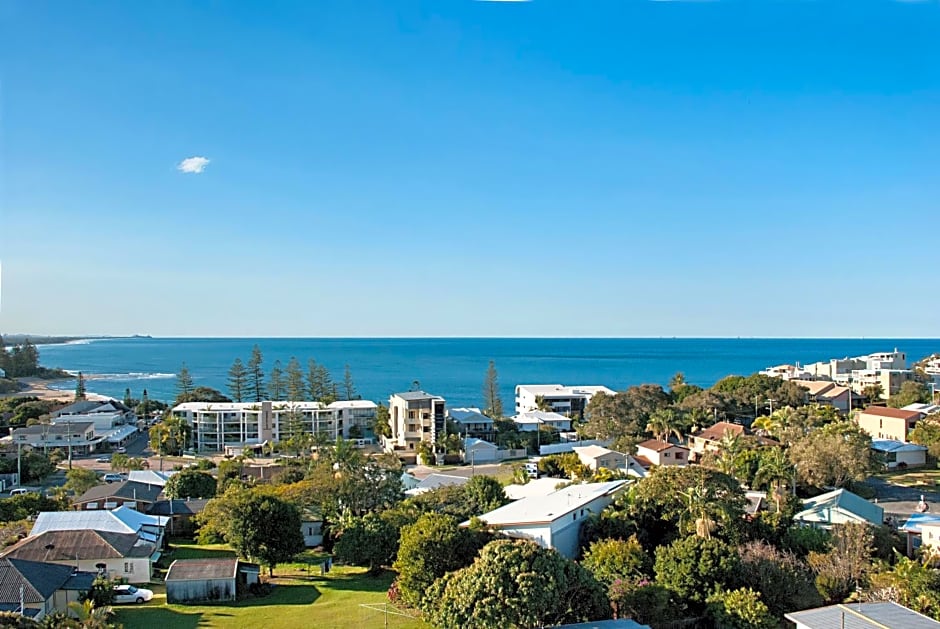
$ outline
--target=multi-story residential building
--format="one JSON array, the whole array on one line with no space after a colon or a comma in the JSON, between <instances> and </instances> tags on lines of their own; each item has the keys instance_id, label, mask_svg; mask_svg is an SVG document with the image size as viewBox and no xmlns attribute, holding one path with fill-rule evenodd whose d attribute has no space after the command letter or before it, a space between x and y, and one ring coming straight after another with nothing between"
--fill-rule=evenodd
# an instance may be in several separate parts
<instances>
[{"instance_id":1,"label":"multi-story residential building","mask_svg":"<svg viewBox=\"0 0 940 629\"><path fill-rule=\"evenodd\" d=\"M492 419L482 414L481 409L474 407L469 407L465 408L450 408L447 413L449 419L457 423L460 434L466 437L472 437L480 439L492 439L495 433L494 423Z\"/></svg>"},{"instance_id":2,"label":"multi-story residential building","mask_svg":"<svg viewBox=\"0 0 940 629\"><path fill-rule=\"evenodd\" d=\"M435 442L438 434L446 433L446 403L444 398L421 391L410 391L391 395L389 401L389 419L392 435L386 442L386 449L413 450L417 444L423 441Z\"/></svg>"},{"instance_id":3,"label":"multi-story residential building","mask_svg":"<svg viewBox=\"0 0 940 629\"><path fill-rule=\"evenodd\" d=\"M923 418L923 414L915 411L875 406L870 407L859 412L856 418L856 422L861 429L874 439L888 439L906 443L908 434L916 425L917 421Z\"/></svg>"},{"instance_id":4,"label":"multi-story residential building","mask_svg":"<svg viewBox=\"0 0 940 629\"><path fill-rule=\"evenodd\" d=\"M849 383L854 392L861 394L867 386L880 386L882 391L882 397L886 398L899 392L903 383L914 379L915 375L912 370L867 369L851 371Z\"/></svg>"},{"instance_id":5,"label":"multi-story residential building","mask_svg":"<svg viewBox=\"0 0 940 629\"><path fill-rule=\"evenodd\" d=\"M362 400L336 402L327 406L319 402L307 401L294 402L276 401L265 401L258 403L235 402L219 403L191 402L178 405L172 409L173 415L186 420L193 428L192 439L194 450L216 452L246 446L256 446L288 439L295 433L322 435L331 440L341 437L350 438L350 429L359 426L358 434L362 435L370 429L376 413L376 406L373 402Z\"/></svg>"},{"instance_id":6,"label":"multi-story residential building","mask_svg":"<svg viewBox=\"0 0 940 629\"><path fill-rule=\"evenodd\" d=\"M93 452L102 440L95 436L94 424L89 421L63 421L56 424L38 424L14 429L12 433L12 442L19 446L27 446L46 449L52 448L71 449L73 453L77 454Z\"/></svg>"},{"instance_id":7,"label":"multi-story residential building","mask_svg":"<svg viewBox=\"0 0 940 629\"><path fill-rule=\"evenodd\" d=\"M516 425L518 430L526 432L539 430L541 426L546 426L562 432L566 432L572 429L572 421L570 417L557 412L540 411L536 410L517 414L512 419Z\"/></svg>"},{"instance_id":8,"label":"multi-story residential building","mask_svg":"<svg viewBox=\"0 0 940 629\"><path fill-rule=\"evenodd\" d=\"M517 385L515 389L515 409L517 414L538 410L546 410L539 408L539 400L547 404L551 411L562 414L568 417L576 417L583 418L584 411L591 398L598 393L603 393L609 395L615 395L614 391L602 385L565 386L560 384L548 384L546 385Z\"/></svg>"},{"instance_id":9,"label":"multi-story residential building","mask_svg":"<svg viewBox=\"0 0 940 629\"><path fill-rule=\"evenodd\" d=\"M805 379L813 377L812 374L798 364L794 365L784 364L766 368L758 373L763 375L780 378L784 380Z\"/></svg>"},{"instance_id":10,"label":"multi-story residential building","mask_svg":"<svg viewBox=\"0 0 940 629\"><path fill-rule=\"evenodd\" d=\"M844 413L854 408L858 408L862 398L860 394L854 392L848 387L839 385L829 380L794 380L793 382L807 390L807 401L831 406Z\"/></svg>"}]
</instances>

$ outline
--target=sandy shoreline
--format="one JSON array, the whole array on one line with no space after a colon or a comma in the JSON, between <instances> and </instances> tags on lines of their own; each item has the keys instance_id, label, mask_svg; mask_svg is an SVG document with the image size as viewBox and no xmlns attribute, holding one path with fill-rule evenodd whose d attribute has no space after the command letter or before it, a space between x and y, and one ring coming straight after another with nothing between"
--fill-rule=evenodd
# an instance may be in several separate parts
<instances>
[{"instance_id":1,"label":"sandy shoreline","mask_svg":"<svg viewBox=\"0 0 940 629\"><path fill-rule=\"evenodd\" d=\"M26 388L11 394L0 394L0 398L11 397L36 397L42 400L70 402L74 399L74 392L67 390L58 390L51 388L50 384L65 382L73 379L61 379L49 380L38 378L18 378L17 381L28 386ZM109 397L87 392L86 398L93 401L110 399Z\"/></svg>"}]
</instances>

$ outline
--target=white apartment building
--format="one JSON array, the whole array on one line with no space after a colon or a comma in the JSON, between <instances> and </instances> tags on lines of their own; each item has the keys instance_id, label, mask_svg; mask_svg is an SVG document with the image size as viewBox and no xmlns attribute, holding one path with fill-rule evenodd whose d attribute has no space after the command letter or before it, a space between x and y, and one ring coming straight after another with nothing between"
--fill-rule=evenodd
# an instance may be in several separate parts
<instances>
[{"instance_id":1,"label":"white apartment building","mask_svg":"<svg viewBox=\"0 0 940 629\"><path fill-rule=\"evenodd\" d=\"M515 390L515 413L520 414L538 410L537 399L543 399L548 405L552 411L570 417L583 417L584 411L591 398L598 393L603 393L607 395L615 395L615 391L601 385L590 385L568 386L557 384L547 384L545 385L516 385Z\"/></svg>"},{"instance_id":2,"label":"white apartment building","mask_svg":"<svg viewBox=\"0 0 940 629\"><path fill-rule=\"evenodd\" d=\"M387 449L413 450L420 441L436 442L438 434L446 433L446 403L444 398L421 391L410 391L391 395L389 401L389 419L392 435L385 443Z\"/></svg>"},{"instance_id":3,"label":"white apartment building","mask_svg":"<svg viewBox=\"0 0 940 629\"><path fill-rule=\"evenodd\" d=\"M256 446L288 439L295 430L302 433L324 435L331 440L341 437L348 438L350 429L357 425L362 433L370 428L376 414L376 403L363 400L337 402L326 406L319 402L308 401L292 402L281 401L209 403L205 402L191 402L178 405L172 409L173 415L187 421L193 428L192 441L194 449L198 452L220 452L230 448L239 448L245 446Z\"/></svg>"}]
</instances>

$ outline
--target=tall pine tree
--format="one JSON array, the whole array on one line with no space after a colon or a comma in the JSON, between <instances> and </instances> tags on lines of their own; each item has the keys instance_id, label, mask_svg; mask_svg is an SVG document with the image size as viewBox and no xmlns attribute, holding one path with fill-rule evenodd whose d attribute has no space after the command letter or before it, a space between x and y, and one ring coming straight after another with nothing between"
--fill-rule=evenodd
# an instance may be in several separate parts
<instances>
[{"instance_id":1,"label":"tall pine tree","mask_svg":"<svg viewBox=\"0 0 940 629\"><path fill-rule=\"evenodd\" d=\"M503 417L503 404L500 396L498 382L498 377L495 365L495 361L491 360L486 373L483 386L483 394L485 410L484 414L494 419L499 419Z\"/></svg>"},{"instance_id":2,"label":"tall pine tree","mask_svg":"<svg viewBox=\"0 0 940 629\"><path fill-rule=\"evenodd\" d=\"M291 357L286 370L287 388L288 399L295 402L305 400L305 396L304 375L300 364L296 357Z\"/></svg>"},{"instance_id":3,"label":"tall pine tree","mask_svg":"<svg viewBox=\"0 0 940 629\"><path fill-rule=\"evenodd\" d=\"M177 376L177 381L176 385L177 397L179 397L191 393L194 387L193 379L184 361L181 366Z\"/></svg>"},{"instance_id":4,"label":"tall pine tree","mask_svg":"<svg viewBox=\"0 0 940 629\"><path fill-rule=\"evenodd\" d=\"M248 381L248 372L245 367L240 358L236 358L231 367L228 373L228 388L232 399L236 402L243 402L245 395Z\"/></svg>"},{"instance_id":5,"label":"tall pine tree","mask_svg":"<svg viewBox=\"0 0 940 629\"><path fill-rule=\"evenodd\" d=\"M283 371L280 360L276 360L271 370L268 386L268 391L274 401L281 401L284 399L286 388Z\"/></svg>"},{"instance_id":6,"label":"tall pine tree","mask_svg":"<svg viewBox=\"0 0 940 629\"><path fill-rule=\"evenodd\" d=\"M264 379L263 362L263 356L260 347L256 344L252 349L252 353L247 365L248 371L248 383L246 392L248 398L255 402L261 402L266 396L266 391Z\"/></svg>"},{"instance_id":7,"label":"tall pine tree","mask_svg":"<svg viewBox=\"0 0 940 629\"><path fill-rule=\"evenodd\" d=\"M352 400L357 399L355 386L353 380L350 368L346 363L344 372L343 389L345 400Z\"/></svg>"},{"instance_id":8,"label":"tall pine tree","mask_svg":"<svg viewBox=\"0 0 940 629\"><path fill-rule=\"evenodd\" d=\"M82 372L77 373L77 379L74 397L75 401L86 400L86 389L84 380Z\"/></svg>"}]
</instances>

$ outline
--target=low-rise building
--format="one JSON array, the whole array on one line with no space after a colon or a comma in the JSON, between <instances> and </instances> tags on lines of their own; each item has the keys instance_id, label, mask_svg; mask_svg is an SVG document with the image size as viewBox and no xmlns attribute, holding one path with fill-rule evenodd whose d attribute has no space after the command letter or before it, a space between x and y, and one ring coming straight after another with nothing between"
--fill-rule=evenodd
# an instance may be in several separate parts
<instances>
[{"instance_id":1,"label":"low-rise building","mask_svg":"<svg viewBox=\"0 0 940 629\"><path fill-rule=\"evenodd\" d=\"M89 421L77 422L63 421L57 424L37 424L14 429L12 433L12 441L14 445L48 449L59 448L63 450L71 449L74 454L85 454L93 452L102 440L96 437L93 423Z\"/></svg>"},{"instance_id":2,"label":"low-rise building","mask_svg":"<svg viewBox=\"0 0 940 629\"><path fill-rule=\"evenodd\" d=\"M494 462L500 460L500 452L497 445L481 439L473 438L468 438L464 440L464 450L462 456L463 462L474 464Z\"/></svg>"},{"instance_id":3,"label":"low-rise building","mask_svg":"<svg viewBox=\"0 0 940 629\"><path fill-rule=\"evenodd\" d=\"M807 389L807 401L834 407L839 411L844 413L853 408L857 408L862 399L860 395L853 392L849 387L840 385L832 381L820 380L794 380L795 384Z\"/></svg>"},{"instance_id":4,"label":"low-rise building","mask_svg":"<svg viewBox=\"0 0 940 629\"><path fill-rule=\"evenodd\" d=\"M439 434L446 434L446 402L444 398L421 391L410 391L391 395L389 401L389 420L392 436L386 440L386 449L414 450L418 443L424 441L435 443Z\"/></svg>"},{"instance_id":5,"label":"low-rise building","mask_svg":"<svg viewBox=\"0 0 940 629\"><path fill-rule=\"evenodd\" d=\"M155 543L141 539L134 533L86 530L48 531L27 537L2 551L2 558L61 564L91 573L103 574L112 579L118 579L133 583L148 583L152 576L152 564L159 556Z\"/></svg>"},{"instance_id":6,"label":"low-rise building","mask_svg":"<svg viewBox=\"0 0 940 629\"><path fill-rule=\"evenodd\" d=\"M257 564L244 563L233 557L228 558L194 559L177 559L170 565L165 579L167 604L182 604L194 602L223 602L236 600L240 586L246 588L259 581L260 568Z\"/></svg>"},{"instance_id":7,"label":"low-rise building","mask_svg":"<svg viewBox=\"0 0 940 629\"><path fill-rule=\"evenodd\" d=\"M627 467L627 455L609 449L601 446L593 445L579 447L574 447L573 450L578 456L581 463L596 473L599 469L620 470L625 470Z\"/></svg>"},{"instance_id":8,"label":"low-rise building","mask_svg":"<svg viewBox=\"0 0 940 629\"><path fill-rule=\"evenodd\" d=\"M465 408L454 408L448 409L448 418L456 423L460 434L466 437L471 437L489 440L493 439L495 432L493 420L482 413L480 409L475 407L467 407Z\"/></svg>"},{"instance_id":9,"label":"low-rise building","mask_svg":"<svg viewBox=\"0 0 940 629\"><path fill-rule=\"evenodd\" d=\"M912 467L920 467L926 465L927 446L887 439L873 439L871 449L880 455L887 469L892 469Z\"/></svg>"},{"instance_id":10,"label":"low-rise building","mask_svg":"<svg viewBox=\"0 0 940 629\"><path fill-rule=\"evenodd\" d=\"M884 509L880 506L873 503L845 489L838 489L803 501L803 510L794 516L794 522L801 524L818 528L828 529L837 524L851 523L862 523L880 526L884 523Z\"/></svg>"},{"instance_id":11,"label":"low-rise building","mask_svg":"<svg viewBox=\"0 0 940 629\"><path fill-rule=\"evenodd\" d=\"M403 492L408 496L416 496L439 488L451 486L460 486L466 484L469 479L463 476L433 473L419 480L413 485Z\"/></svg>"},{"instance_id":12,"label":"low-rise building","mask_svg":"<svg viewBox=\"0 0 940 629\"><path fill-rule=\"evenodd\" d=\"M91 588L95 575L88 572L78 572L73 567L49 563L15 559L0 558L0 610L20 612L26 617L38 621L55 612L69 612L68 603L80 601Z\"/></svg>"},{"instance_id":13,"label":"low-rise building","mask_svg":"<svg viewBox=\"0 0 940 629\"><path fill-rule=\"evenodd\" d=\"M607 395L615 395L614 391L605 386L599 385L589 385L567 386L559 384L546 384L542 385L516 385L515 390L515 410L517 414L540 410L540 403L553 411L569 417L583 418L585 409L593 396L599 393L603 393Z\"/></svg>"},{"instance_id":14,"label":"low-rise building","mask_svg":"<svg viewBox=\"0 0 940 629\"><path fill-rule=\"evenodd\" d=\"M742 437L745 433L745 429L743 425L721 421L711 426L691 435L689 439L690 450L699 457L707 452L715 452L719 451L721 442L726 436L731 437Z\"/></svg>"},{"instance_id":15,"label":"low-rise building","mask_svg":"<svg viewBox=\"0 0 940 629\"><path fill-rule=\"evenodd\" d=\"M148 509L148 514L167 518L166 528L171 536L192 535L197 528L194 518L204 510L210 499L200 498L187 498L177 499L159 499Z\"/></svg>"},{"instance_id":16,"label":"low-rise building","mask_svg":"<svg viewBox=\"0 0 940 629\"><path fill-rule=\"evenodd\" d=\"M679 445L655 439L649 439L637 445L637 452L633 458L646 469L651 465L687 466L689 462L690 453L689 449Z\"/></svg>"},{"instance_id":17,"label":"low-rise building","mask_svg":"<svg viewBox=\"0 0 940 629\"><path fill-rule=\"evenodd\" d=\"M546 548L553 548L565 557L572 558L577 557L580 529L585 519L602 511L626 487L626 480L603 483L593 483L572 485L543 496L533 496L517 500L480 516L488 526L510 537L531 540ZM469 526L470 522L466 521L460 526Z\"/></svg>"},{"instance_id":18,"label":"low-rise building","mask_svg":"<svg viewBox=\"0 0 940 629\"><path fill-rule=\"evenodd\" d=\"M919 412L879 406L870 406L857 414L856 421L859 427L873 439L887 439L907 443L909 432L916 427L916 423L923 417Z\"/></svg>"},{"instance_id":19,"label":"low-rise building","mask_svg":"<svg viewBox=\"0 0 940 629\"><path fill-rule=\"evenodd\" d=\"M84 493L73 500L73 508L77 510L97 510L102 509L109 510L123 507L147 513L163 492L163 486L146 484L134 481L125 481L117 483L109 483L96 486L89 489Z\"/></svg>"},{"instance_id":20,"label":"low-rise building","mask_svg":"<svg viewBox=\"0 0 940 629\"><path fill-rule=\"evenodd\" d=\"M512 418L516 425L518 430L526 432L539 430L543 426L551 428L560 431L571 431L572 421L570 417L557 412L543 411L535 410L520 413Z\"/></svg>"},{"instance_id":21,"label":"low-rise building","mask_svg":"<svg viewBox=\"0 0 940 629\"><path fill-rule=\"evenodd\" d=\"M98 510L47 512L42 512L37 515L30 533L31 536L40 534L46 531L74 531L89 530L122 533L134 533L143 541L153 542L158 549L162 548L165 529L169 518L141 513L137 510L122 506L112 510Z\"/></svg>"},{"instance_id":22,"label":"low-rise building","mask_svg":"<svg viewBox=\"0 0 940 629\"><path fill-rule=\"evenodd\" d=\"M914 556L917 551L926 543L933 545L934 541L932 538L924 539L925 530L928 535L932 534L936 535L937 530L940 529L940 514L924 512L918 512L912 514L899 529L906 534L907 548L907 552L908 556Z\"/></svg>"}]
</instances>

